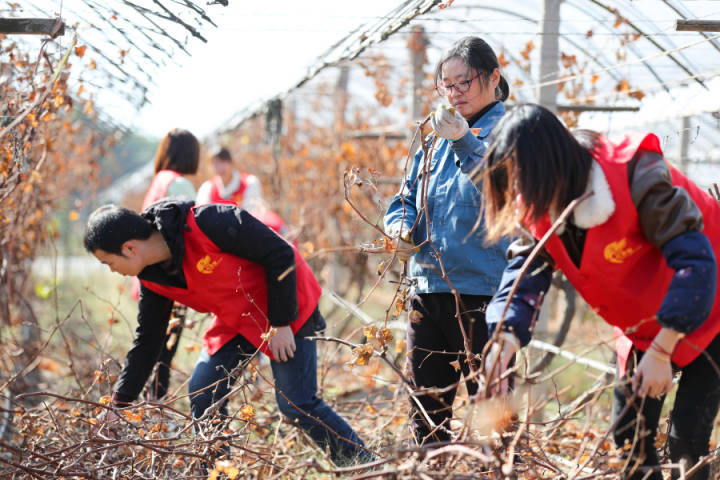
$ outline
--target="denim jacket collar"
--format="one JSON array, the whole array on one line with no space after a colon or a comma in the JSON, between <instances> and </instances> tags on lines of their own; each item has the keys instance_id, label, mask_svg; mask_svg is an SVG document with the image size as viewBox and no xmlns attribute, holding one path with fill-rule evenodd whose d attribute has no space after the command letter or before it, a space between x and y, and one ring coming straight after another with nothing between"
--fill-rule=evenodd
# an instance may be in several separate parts
<instances>
[{"instance_id":1,"label":"denim jacket collar","mask_svg":"<svg viewBox=\"0 0 720 480\"><path fill-rule=\"evenodd\" d=\"M492 128L500 119L506 111L505 105L501 102L497 102L489 111L478 119L470 128L474 130L476 129L480 129L475 135L480 139L486 139L491 132Z\"/></svg>"}]
</instances>

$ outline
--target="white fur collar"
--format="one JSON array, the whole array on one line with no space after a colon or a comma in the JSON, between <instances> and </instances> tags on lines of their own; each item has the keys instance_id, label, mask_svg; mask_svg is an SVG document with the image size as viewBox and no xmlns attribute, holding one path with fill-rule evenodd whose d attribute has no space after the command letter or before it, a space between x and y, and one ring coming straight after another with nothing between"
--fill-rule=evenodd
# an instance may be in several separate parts
<instances>
[{"instance_id":1,"label":"white fur collar","mask_svg":"<svg viewBox=\"0 0 720 480\"><path fill-rule=\"evenodd\" d=\"M574 209L572 222L577 226L584 229L588 229L604 223L608 220L615 210L615 205L610 188L601 166L597 161L593 160L585 192L586 193L591 190L595 193L584 200Z\"/></svg>"}]
</instances>

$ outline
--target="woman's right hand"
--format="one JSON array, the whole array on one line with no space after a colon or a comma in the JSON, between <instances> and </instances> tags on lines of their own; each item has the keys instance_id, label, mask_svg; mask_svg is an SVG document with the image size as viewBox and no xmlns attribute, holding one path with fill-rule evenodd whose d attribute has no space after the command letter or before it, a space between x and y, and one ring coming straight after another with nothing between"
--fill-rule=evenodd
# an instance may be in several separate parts
<instances>
[{"instance_id":1,"label":"woman's right hand","mask_svg":"<svg viewBox=\"0 0 720 480\"><path fill-rule=\"evenodd\" d=\"M405 237L399 236L395 241L395 247L398 259L402 262L407 262L418 249L415 246L412 241L409 237Z\"/></svg>"},{"instance_id":2,"label":"woman's right hand","mask_svg":"<svg viewBox=\"0 0 720 480\"><path fill-rule=\"evenodd\" d=\"M453 108L441 103L436 110L431 115L430 121L433 129L438 137L444 138L452 140L457 140L463 137L469 129L467 121Z\"/></svg>"},{"instance_id":3,"label":"woman's right hand","mask_svg":"<svg viewBox=\"0 0 720 480\"><path fill-rule=\"evenodd\" d=\"M673 386L673 376L671 360L671 356L679 340L684 337L682 333L664 326L655 336L650 346L641 359L632 380L633 391L637 392L640 396L648 396L657 398L669 392Z\"/></svg>"},{"instance_id":4,"label":"woman's right hand","mask_svg":"<svg viewBox=\"0 0 720 480\"><path fill-rule=\"evenodd\" d=\"M407 262L412 256L415 253L420 250L414 244L411 234L404 228L391 228L387 232L388 235L394 239L394 245L397 257L401 262Z\"/></svg>"},{"instance_id":5,"label":"woman's right hand","mask_svg":"<svg viewBox=\"0 0 720 480\"><path fill-rule=\"evenodd\" d=\"M503 331L498 336L491 346L483 361L483 369L488 393L492 395L508 393L509 387L509 381L508 376L501 380L501 378L506 371L511 360L520 347L520 340L512 333Z\"/></svg>"},{"instance_id":6,"label":"woman's right hand","mask_svg":"<svg viewBox=\"0 0 720 480\"><path fill-rule=\"evenodd\" d=\"M645 353L639 363L632 381L633 391L637 392L639 396L648 396L654 398L658 398L667 393L673 388L673 375L670 357L667 355L659 352L651 346Z\"/></svg>"}]
</instances>

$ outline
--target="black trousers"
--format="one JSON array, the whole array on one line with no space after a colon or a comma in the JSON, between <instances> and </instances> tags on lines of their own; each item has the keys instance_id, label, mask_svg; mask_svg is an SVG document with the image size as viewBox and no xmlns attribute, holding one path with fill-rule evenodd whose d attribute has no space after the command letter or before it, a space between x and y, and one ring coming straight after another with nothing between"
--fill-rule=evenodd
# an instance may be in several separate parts
<instances>
[{"instance_id":1,"label":"black trousers","mask_svg":"<svg viewBox=\"0 0 720 480\"><path fill-rule=\"evenodd\" d=\"M434 424L441 427L433 429L413 400L410 401L411 411L411 426L416 440L419 444L450 440L449 422L452 417L452 407L461 373L467 378L471 369L466 361L465 346L457 317L455 297L452 293L431 293L415 295L411 298L411 307L421 315L418 321L408 323L408 343L409 359L415 386L422 388L430 388L447 389L447 391L422 395L416 397ZM488 339L488 332L485 320L485 310L491 296L460 295L460 311L462 323L473 353L480 354ZM466 386L471 395L477 393L478 387L476 381L467 381ZM477 370L481 366L478 359L473 367ZM459 362L459 371L451 362Z\"/></svg>"},{"instance_id":2,"label":"black trousers","mask_svg":"<svg viewBox=\"0 0 720 480\"><path fill-rule=\"evenodd\" d=\"M697 462L699 458L709 453L709 442L720 403L720 336L718 335L697 359L681 369L681 375L671 415L671 426L668 441L670 460L674 463L685 461L687 469ZM616 444L620 447L627 442L635 447L628 451L630 462L623 478L631 480L662 480L662 475L658 470L648 477L644 477L645 471L637 471L637 467L655 467L660 463L654 444L662 407L665 397L658 399L648 397L636 399L625 414L613 433ZM613 418L616 419L628 403L632 394L630 385L626 382L618 382L614 390L613 409ZM644 353L634 349L629 360L625 379L630 379L635 367ZM691 478L699 480L709 479L709 468L706 466ZM679 472L675 469L672 473L672 478L679 478ZM644 430L648 432L646 436L641 435Z\"/></svg>"},{"instance_id":3,"label":"black trousers","mask_svg":"<svg viewBox=\"0 0 720 480\"><path fill-rule=\"evenodd\" d=\"M146 387L146 397L153 401L161 399L166 395L169 388L171 368L172 361L177 351L182 333L187 313L187 307L176 303L173 306L172 317L180 320L179 324L173 327L168 333L163 341L163 346L156 364L155 374L151 378ZM168 341L173 335L175 336L173 344L168 348Z\"/></svg>"}]
</instances>

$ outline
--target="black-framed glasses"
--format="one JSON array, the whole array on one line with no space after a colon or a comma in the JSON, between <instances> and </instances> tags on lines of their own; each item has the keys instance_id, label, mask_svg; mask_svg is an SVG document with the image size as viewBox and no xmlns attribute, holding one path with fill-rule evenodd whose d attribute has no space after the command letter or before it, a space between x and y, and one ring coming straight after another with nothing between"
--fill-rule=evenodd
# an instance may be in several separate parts
<instances>
[{"instance_id":1,"label":"black-framed glasses","mask_svg":"<svg viewBox=\"0 0 720 480\"><path fill-rule=\"evenodd\" d=\"M450 93L454 89L461 93L464 93L468 91L473 80L479 76L479 73L467 80L460 81L453 84L447 85L440 84L436 86L436 90L439 95L444 96Z\"/></svg>"}]
</instances>

